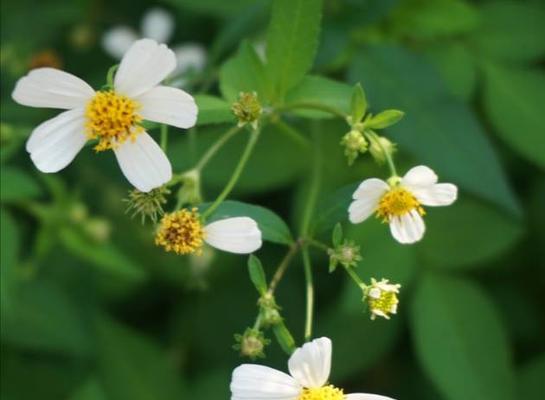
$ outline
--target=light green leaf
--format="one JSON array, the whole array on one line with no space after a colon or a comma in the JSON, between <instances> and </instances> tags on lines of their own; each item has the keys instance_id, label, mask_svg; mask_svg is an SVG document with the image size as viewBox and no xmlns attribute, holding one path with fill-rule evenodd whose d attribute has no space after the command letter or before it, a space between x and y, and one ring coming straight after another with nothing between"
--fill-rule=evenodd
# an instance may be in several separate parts
<instances>
[{"instance_id":1,"label":"light green leaf","mask_svg":"<svg viewBox=\"0 0 545 400\"><path fill-rule=\"evenodd\" d=\"M360 83L357 83L353 89L351 100L351 109L352 123L361 122L366 112L368 104L364 91Z\"/></svg>"},{"instance_id":2,"label":"light green leaf","mask_svg":"<svg viewBox=\"0 0 545 400\"><path fill-rule=\"evenodd\" d=\"M492 207L470 198L462 198L449 207L436 209L428 208L425 218L427 228L425 237L417 246L418 251L426 265L436 268L459 269L477 267L485 262L499 258L516 244L522 236L523 231L520 222Z\"/></svg>"},{"instance_id":3,"label":"light green leaf","mask_svg":"<svg viewBox=\"0 0 545 400\"><path fill-rule=\"evenodd\" d=\"M250 255L248 262L248 269L250 278L256 289L260 294L260 295L264 295L267 290L267 283L265 273L261 261L255 255Z\"/></svg>"},{"instance_id":4,"label":"light green leaf","mask_svg":"<svg viewBox=\"0 0 545 400\"><path fill-rule=\"evenodd\" d=\"M295 349L296 345L295 346L295 341L292 335L283 321L273 326L273 329L275 336L279 344L286 354L291 355Z\"/></svg>"},{"instance_id":5,"label":"light green leaf","mask_svg":"<svg viewBox=\"0 0 545 400\"><path fill-rule=\"evenodd\" d=\"M400 121L404 117L404 112L397 110L385 110L372 117L366 124L367 127L371 129L383 129L393 125Z\"/></svg>"},{"instance_id":6,"label":"light green leaf","mask_svg":"<svg viewBox=\"0 0 545 400\"><path fill-rule=\"evenodd\" d=\"M280 102L288 90L297 84L311 68L317 50L322 10L322 0L274 0L272 10L271 20L267 35L267 75L273 86L273 99Z\"/></svg>"},{"instance_id":7,"label":"light green leaf","mask_svg":"<svg viewBox=\"0 0 545 400\"><path fill-rule=\"evenodd\" d=\"M543 22L545 18L545 8L542 3L530 4L526 2L504 1L484 2L480 10L482 16L481 25L474 33L472 37L472 44L475 48L475 54L488 56L506 61L529 61L536 60L545 55L545 26Z\"/></svg>"},{"instance_id":8,"label":"light green leaf","mask_svg":"<svg viewBox=\"0 0 545 400\"><path fill-rule=\"evenodd\" d=\"M236 55L223 64L220 70L220 90L225 99L232 102L237 100L241 92L256 92L261 102L269 97L270 90L265 75L265 70L263 64L252 45L244 41Z\"/></svg>"},{"instance_id":9,"label":"light green leaf","mask_svg":"<svg viewBox=\"0 0 545 400\"><path fill-rule=\"evenodd\" d=\"M370 48L355 58L349 73L351 80L355 82L361 81L364 86L371 105L378 110L393 107L403 110L406 114L402 122L391 128L388 132L399 145L401 149L411 152L421 164L428 165L438 172L441 180L453 182L465 190L502 207L514 214L520 214L520 208L503 172L502 168L490 142L474 114L462 103L451 96L438 74L423 58L400 48L393 47Z\"/></svg>"},{"instance_id":10,"label":"light green leaf","mask_svg":"<svg viewBox=\"0 0 545 400\"><path fill-rule=\"evenodd\" d=\"M198 116L197 125L213 124L220 123L235 122L234 116L231 110L231 105L227 102L219 98L209 95L196 95L195 99L198 109Z\"/></svg>"},{"instance_id":11,"label":"light green leaf","mask_svg":"<svg viewBox=\"0 0 545 400\"><path fill-rule=\"evenodd\" d=\"M110 319L102 316L96 318L97 352L100 378L109 399L155 400L159 399L166 400L179 400L184 398L182 382L174 368L169 362L165 352L149 339Z\"/></svg>"},{"instance_id":12,"label":"light green leaf","mask_svg":"<svg viewBox=\"0 0 545 400\"><path fill-rule=\"evenodd\" d=\"M543 108L545 104L545 73L535 70L520 70L501 67L497 65L488 64L485 68L485 79L484 102L485 110L495 128L497 134L520 155L545 169L545 123L543 119Z\"/></svg>"},{"instance_id":13,"label":"light green leaf","mask_svg":"<svg viewBox=\"0 0 545 400\"><path fill-rule=\"evenodd\" d=\"M233 217L246 216L255 220L261 230L263 239L275 243L284 244L288 245L292 243L293 239L289 229L285 222L275 213L263 207L235 201L228 200L221 203L218 207L212 214L207 222L211 222L222 219ZM209 207L211 203L204 203L199 207L202 213L205 209Z\"/></svg>"},{"instance_id":14,"label":"light green leaf","mask_svg":"<svg viewBox=\"0 0 545 400\"><path fill-rule=\"evenodd\" d=\"M70 398L70 400L108 400L101 385L96 379L90 379L81 386Z\"/></svg>"},{"instance_id":15,"label":"light green leaf","mask_svg":"<svg viewBox=\"0 0 545 400\"><path fill-rule=\"evenodd\" d=\"M12 202L32 199L41 195L42 191L40 187L32 177L25 172L19 169L13 167L3 166L0 173L0 179L1 183L0 188L0 202Z\"/></svg>"},{"instance_id":16,"label":"light green leaf","mask_svg":"<svg viewBox=\"0 0 545 400\"><path fill-rule=\"evenodd\" d=\"M514 400L514 379L506 334L496 310L487 295L477 286L463 279L428 274L421 277L411 308L412 335L418 355L426 373L446 400Z\"/></svg>"},{"instance_id":17,"label":"light green leaf","mask_svg":"<svg viewBox=\"0 0 545 400\"><path fill-rule=\"evenodd\" d=\"M353 89L349 85L326 78L315 76L305 76L300 83L288 92L285 102L288 104L297 104L306 103L321 104L338 109L348 115L351 109L350 103ZM317 119L326 118L333 118L335 116L327 112L312 110L304 110L298 109L296 113L304 117Z\"/></svg>"}]
</instances>

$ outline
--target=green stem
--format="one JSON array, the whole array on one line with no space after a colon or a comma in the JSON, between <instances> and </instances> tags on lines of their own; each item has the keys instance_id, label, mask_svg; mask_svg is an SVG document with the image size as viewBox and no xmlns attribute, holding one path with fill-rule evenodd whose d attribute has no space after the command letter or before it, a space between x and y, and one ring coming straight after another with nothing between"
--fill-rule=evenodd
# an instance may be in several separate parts
<instances>
[{"instance_id":1,"label":"green stem","mask_svg":"<svg viewBox=\"0 0 545 400\"><path fill-rule=\"evenodd\" d=\"M252 132L242 155L230 179L226 185L223 190L210 207L207 208L201 217L204 219L213 213L218 206L225 200L232 190L236 184L256 144L260 134L260 129L258 128Z\"/></svg>"},{"instance_id":2,"label":"green stem","mask_svg":"<svg viewBox=\"0 0 545 400\"><path fill-rule=\"evenodd\" d=\"M160 146L162 150L166 153L168 144L168 125L164 124L160 124Z\"/></svg>"},{"instance_id":3,"label":"green stem","mask_svg":"<svg viewBox=\"0 0 545 400\"><path fill-rule=\"evenodd\" d=\"M302 133L290 126L280 119L279 119L274 122L274 125L280 129L280 132L284 133L289 138L307 148L309 147L310 141Z\"/></svg>"},{"instance_id":4,"label":"green stem","mask_svg":"<svg viewBox=\"0 0 545 400\"><path fill-rule=\"evenodd\" d=\"M115 87L114 86L114 76L119 66L119 64L117 64L111 67L110 67L107 73L107 85L111 88Z\"/></svg>"},{"instance_id":5,"label":"green stem","mask_svg":"<svg viewBox=\"0 0 545 400\"><path fill-rule=\"evenodd\" d=\"M308 248L304 247L302 251L304 271L305 275L306 287L306 310L305 329L304 333L305 341L310 341L312 337L313 314L314 304L314 292L313 281L312 268Z\"/></svg>"},{"instance_id":6,"label":"green stem","mask_svg":"<svg viewBox=\"0 0 545 400\"><path fill-rule=\"evenodd\" d=\"M348 116L343 111L337 108L324 104L316 102L298 102L284 105L276 108L276 111L287 111L297 109L311 109L326 112L344 119Z\"/></svg>"},{"instance_id":7,"label":"green stem","mask_svg":"<svg viewBox=\"0 0 545 400\"><path fill-rule=\"evenodd\" d=\"M349 267L345 268L346 271L355 283L360 287L365 286L364 282L361 279L356 273L352 267Z\"/></svg>"},{"instance_id":8,"label":"green stem","mask_svg":"<svg viewBox=\"0 0 545 400\"><path fill-rule=\"evenodd\" d=\"M314 247L324 251L326 252L331 248L325 244L321 242L311 238L304 238L305 242Z\"/></svg>"},{"instance_id":9,"label":"green stem","mask_svg":"<svg viewBox=\"0 0 545 400\"><path fill-rule=\"evenodd\" d=\"M273 277L270 282L268 291L267 292L268 295L273 295L276 288L278 284L282 278L290 263L293 258L299 249L301 245L301 241L298 241L291 245L289 250L284 257L277 268Z\"/></svg>"},{"instance_id":10,"label":"green stem","mask_svg":"<svg viewBox=\"0 0 545 400\"><path fill-rule=\"evenodd\" d=\"M206 152L200 159L197 163L194 169L201 171L218 151L237 133L241 130L241 127L235 125L221 136Z\"/></svg>"}]
</instances>

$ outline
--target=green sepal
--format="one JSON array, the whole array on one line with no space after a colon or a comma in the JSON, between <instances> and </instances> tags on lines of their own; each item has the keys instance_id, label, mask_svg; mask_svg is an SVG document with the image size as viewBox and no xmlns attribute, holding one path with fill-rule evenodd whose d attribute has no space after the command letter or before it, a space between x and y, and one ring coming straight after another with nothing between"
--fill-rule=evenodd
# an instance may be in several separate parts
<instances>
[{"instance_id":1,"label":"green sepal","mask_svg":"<svg viewBox=\"0 0 545 400\"><path fill-rule=\"evenodd\" d=\"M250 278L256 289L260 295L264 295L267 290L267 285L265 273L261 262L256 256L250 255L248 262L248 269Z\"/></svg>"}]
</instances>

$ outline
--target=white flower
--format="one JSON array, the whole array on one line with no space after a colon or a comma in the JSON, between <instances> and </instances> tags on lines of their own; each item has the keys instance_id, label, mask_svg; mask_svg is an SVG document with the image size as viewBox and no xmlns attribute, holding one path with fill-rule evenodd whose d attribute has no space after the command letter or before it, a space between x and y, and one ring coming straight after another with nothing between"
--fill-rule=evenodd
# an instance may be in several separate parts
<instances>
[{"instance_id":1,"label":"white flower","mask_svg":"<svg viewBox=\"0 0 545 400\"><path fill-rule=\"evenodd\" d=\"M155 239L156 244L163 247L167 251L171 251L177 254L201 254L204 242L217 249L237 254L249 254L259 249L262 245L262 234L255 220L248 217L236 217L223 219L212 222L204 226L196 208L191 210L183 209L164 215L158 228Z\"/></svg>"},{"instance_id":2,"label":"white flower","mask_svg":"<svg viewBox=\"0 0 545 400\"><path fill-rule=\"evenodd\" d=\"M230 400L393 400L388 397L372 394L357 393L345 395L342 390L328 384L331 366L332 345L330 338L322 337L305 344L294 352L288 362L290 375L265 366L252 364L243 364L234 370L230 387L232 395Z\"/></svg>"},{"instance_id":3,"label":"white flower","mask_svg":"<svg viewBox=\"0 0 545 400\"><path fill-rule=\"evenodd\" d=\"M124 56L116 73L112 90L95 92L86 82L66 72L50 68L35 69L18 81L12 95L15 101L25 106L68 109L35 128L26 144L26 148L37 168L46 173L56 172L66 167L75 157L89 139L98 139L97 151L113 149L122 171L131 184L144 193L162 185L170 180L172 175L171 164L162 150L140 124L143 119L187 129L195 125L197 116L197 107L192 96L180 89L158 85L175 68L176 60L173 52L166 46L149 39L143 39L134 43Z\"/></svg>"},{"instance_id":4,"label":"white flower","mask_svg":"<svg viewBox=\"0 0 545 400\"><path fill-rule=\"evenodd\" d=\"M172 36L175 26L174 18L166 10L159 8L152 8L145 13L142 19L141 28L141 33L139 34L129 27L125 26L117 26L107 31L103 36L102 41L102 45L105 51L115 59L121 59L130 46L140 37L152 39L160 43L168 43ZM182 74L191 70L199 71L203 70L206 63L206 52L203 46L195 43L185 43L172 47L177 59L177 67L174 72L175 75Z\"/></svg>"},{"instance_id":5,"label":"white flower","mask_svg":"<svg viewBox=\"0 0 545 400\"><path fill-rule=\"evenodd\" d=\"M386 319L390 319L390 314L396 314L399 301L397 295L401 286L400 284L390 284L387 279L382 279L380 282L371 277L371 284L367 287L365 291L371 314L371 319L374 320L377 315Z\"/></svg>"},{"instance_id":6,"label":"white flower","mask_svg":"<svg viewBox=\"0 0 545 400\"><path fill-rule=\"evenodd\" d=\"M425 213L421 205L430 206L446 206L452 204L457 199L457 187L449 183L437 183L437 175L429 168L425 166L418 166L409 170L403 178L399 178L390 184L377 178L373 178L363 181L353 195L354 200L349 207L349 218L352 223L360 223L376 212L377 216L389 223L391 232L394 238L401 243L406 244L415 243L423 237L425 226L422 217Z\"/></svg>"}]
</instances>

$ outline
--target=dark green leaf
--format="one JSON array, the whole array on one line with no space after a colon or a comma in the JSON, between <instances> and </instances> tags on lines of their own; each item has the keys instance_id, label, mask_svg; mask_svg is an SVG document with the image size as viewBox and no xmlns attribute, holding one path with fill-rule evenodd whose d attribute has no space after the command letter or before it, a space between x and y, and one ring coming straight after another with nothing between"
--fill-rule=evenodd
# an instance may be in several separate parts
<instances>
[{"instance_id":1,"label":"dark green leaf","mask_svg":"<svg viewBox=\"0 0 545 400\"><path fill-rule=\"evenodd\" d=\"M284 244L288 245L292 243L293 239L289 229L285 222L277 215L273 212L263 207L230 200L222 202L209 218L209 222L231 217L246 216L254 219L257 223L262 233L263 239L275 243ZM200 206L201 211L209 207L211 203L205 203Z\"/></svg>"},{"instance_id":2,"label":"dark green leaf","mask_svg":"<svg viewBox=\"0 0 545 400\"><path fill-rule=\"evenodd\" d=\"M545 103L545 75L542 71L522 70L501 67L498 65L488 64L485 69L486 84L484 94L484 101L485 109L498 135L509 145L522 156L545 169L545 123L543 119L543 107Z\"/></svg>"},{"instance_id":3,"label":"dark green leaf","mask_svg":"<svg viewBox=\"0 0 545 400\"><path fill-rule=\"evenodd\" d=\"M412 336L421 362L427 374L444 397L449 400L514 400L514 380L507 339L506 335L496 310L485 293L477 286L465 280L428 274L421 278L411 309Z\"/></svg>"},{"instance_id":4,"label":"dark green leaf","mask_svg":"<svg viewBox=\"0 0 545 400\"><path fill-rule=\"evenodd\" d=\"M272 10L271 20L267 35L267 75L271 82L274 91L273 98L277 101L281 101L287 91L297 84L311 68L317 50L322 10L322 0L274 0Z\"/></svg>"},{"instance_id":5,"label":"dark green leaf","mask_svg":"<svg viewBox=\"0 0 545 400\"><path fill-rule=\"evenodd\" d=\"M108 400L101 385L97 380L91 379L84 383L70 398L70 400Z\"/></svg>"},{"instance_id":6,"label":"dark green leaf","mask_svg":"<svg viewBox=\"0 0 545 400\"><path fill-rule=\"evenodd\" d=\"M545 354L542 353L534 358L520 369L518 376L517 387L518 390L516 399L533 400L541 400L545 391L545 383L544 379L545 375Z\"/></svg>"}]
</instances>

